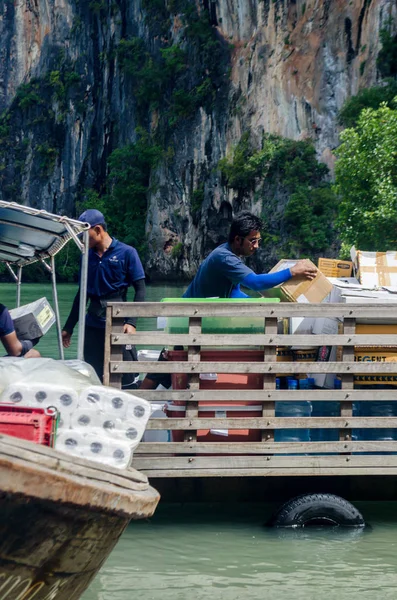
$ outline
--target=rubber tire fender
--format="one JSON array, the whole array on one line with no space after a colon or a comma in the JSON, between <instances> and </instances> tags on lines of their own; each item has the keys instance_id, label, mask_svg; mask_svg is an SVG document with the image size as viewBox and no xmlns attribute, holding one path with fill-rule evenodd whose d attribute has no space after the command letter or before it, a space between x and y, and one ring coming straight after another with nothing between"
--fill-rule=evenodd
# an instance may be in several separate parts
<instances>
[{"instance_id":1,"label":"rubber tire fender","mask_svg":"<svg viewBox=\"0 0 397 600\"><path fill-rule=\"evenodd\" d=\"M277 527L293 527L295 528L304 527L310 524L338 526L345 527L365 527L365 522L362 515L355 506L340 496L328 493L319 493L317 494L306 494L295 497L288 501L275 513L267 524L268 526Z\"/></svg>"}]
</instances>

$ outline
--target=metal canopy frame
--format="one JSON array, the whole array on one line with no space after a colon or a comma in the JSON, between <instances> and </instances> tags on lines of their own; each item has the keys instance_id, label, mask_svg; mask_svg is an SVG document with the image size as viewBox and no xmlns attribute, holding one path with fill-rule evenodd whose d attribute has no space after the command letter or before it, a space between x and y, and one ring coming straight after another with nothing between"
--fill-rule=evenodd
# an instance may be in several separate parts
<instances>
[{"instance_id":1,"label":"metal canopy frame","mask_svg":"<svg viewBox=\"0 0 397 600\"><path fill-rule=\"evenodd\" d=\"M15 203L11 203L0 200L0 262L4 263L10 272L17 286L16 306L20 306L22 275L23 267L40 261L51 274L53 302L56 318L58 342L60 358L64 359L56 281L55 256L69 241L73 240L82 254L78 340L78 358L83 360L85 315L87 284L88 262L88 232L90 225L67 217Z\"/></svg>"}]
</instances>

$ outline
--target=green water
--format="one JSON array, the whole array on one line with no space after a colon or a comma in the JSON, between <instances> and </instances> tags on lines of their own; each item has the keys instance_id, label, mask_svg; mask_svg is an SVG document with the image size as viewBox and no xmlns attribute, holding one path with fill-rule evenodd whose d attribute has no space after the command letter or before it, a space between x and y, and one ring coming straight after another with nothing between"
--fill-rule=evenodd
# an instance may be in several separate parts
<instances>
[{"instance_id":1,"label":"green water","mask_svg":"<svg viewBox=\"0 0 397 600\"><path fill-rule=\"evenodd\" d=\"M238 504L220 505L167 505L161 503L152 519L132 522L84 596L83 600L246 600L363 600L394 600L397 596L397 503L356 503L372 527L367 530L326 530L311 529L300 531L271 530L262 526L274 506ZM148 286L147 300L157 301L164 297L178 297L185 287L174 286ZM59 285L59 300L62 324L68 314L76 289L74 285ZM44 295L51 301L51 285L30 285L22 286L22 303L26 303ZM56 332L54 326L38 346L43 355L57 357ZM15 306L15 285L1 284L1 302L10 307ZM138 324L139 330L150 330L156 327L155 319L141 319ZM76 338L72 348L66 351L66 358L74 357L76 352ZM222 484L214 480L214 486Z\"/></svg>"},{"instance_id":2,"label":"green water","mask_svg":"<svg viewBox=\"0 0 397 600\"><path fill-rule=\"evenodd\" d=\"M83 600L211 600L342 600L394 600L397 595L397 556L396 519L397 503L367 503L357 504L372 525L370 530L350 530L308 529L299 531L266 529L262 524L269 507L256 505L218 506L184 506L160 505L152 519L131 524L87 592L83 595Z\"/></svg>"},{"instance_id":3,"label":"green water","mask_svg":"<svg viewBox=\"0 0 397 600\"><path fill-rule=\"evenodd\" d=\"M71 308L77 289L77 285L67 284L58 284L58 301L61 320L61 327L64 324ZM52 303L52 288L51 284L26 284L21 286L21 305L26 304L44 296ZM147 292L146 297L147 301L159 301L163 298L172 296L179 297L188 286L163 285L157 286L147 286ZM44 337L40 341L37 348L43 356L55 358L59 358L59 354L57 337L55 324ZM0 284L0 294L1 302L11 309L16 306L16 286L11 283L9 284ZM142 318L138 320L138 330L156 330L156 318ZM65 350L65 359L75 358L77 354L77 346L78 328L76 327L72 340L71 348Z\"/></svg>"}]
</instances>

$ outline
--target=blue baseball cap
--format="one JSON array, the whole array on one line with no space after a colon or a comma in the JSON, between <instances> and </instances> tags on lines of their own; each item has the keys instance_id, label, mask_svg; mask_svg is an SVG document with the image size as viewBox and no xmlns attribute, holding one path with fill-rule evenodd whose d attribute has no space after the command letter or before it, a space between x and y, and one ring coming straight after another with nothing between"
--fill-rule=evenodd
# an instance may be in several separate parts
<instances>
[{"instance_id":1,"label":"blue baseball cap","mask_svg":"<svg viewBox=\"0 0 397 600\"><path fill-rule=\"evenodd\" d=\"M102 224L106 224L104 216L99 210L95 209L87 209L79 216L78 220L87 223L89 223L91 227Z\"/></svg>"}]
</instances>

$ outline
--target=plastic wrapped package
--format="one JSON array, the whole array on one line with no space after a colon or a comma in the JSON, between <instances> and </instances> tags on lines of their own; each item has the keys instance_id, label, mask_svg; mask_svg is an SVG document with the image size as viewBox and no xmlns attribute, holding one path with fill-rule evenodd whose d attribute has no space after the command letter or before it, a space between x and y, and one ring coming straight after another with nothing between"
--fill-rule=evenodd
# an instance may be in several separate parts
<instances>
[{"instance_id":1,"label":"plastic wrapped package","mask_svg":"<svg viewBox=\"0 0 397 600\"><path fill-rule=\"evenodd\" d=\"M93 378L89 366L81 361L72 361L73 365L65 364L70 361L55 361L51 359L3 359L0 363L0 374L4 371L7 387L2 391L0 402L7 405L45 408L49 406L55 406L60 414L55 448L63 452L120 468L126 468L131 460L133 451L142 439L151 411L151 406L147 401L120 390L99 385L89 385L92 380L96 383L96 374Z\"/></svg>"},{"instance_id":2,"label":"plastic wrapped package","mask_svg":"<svg viewBox=\"0 0 397 600\"><path fill-rule=\"evenodd\" d=\"M79 403L79 410L86 410L88 414L92 415L93 422L109 437L115 439L119 439L127 441L133 449L137 446L143 435L146 425L151 413L151 406L147 401L116 389L99 386L90 386L85 389L80 396ZM96 412L95 416L91 411Z\"/></svg>"},{"instance_id":3,"label":"plastic wrapped package","mask_svg":"<svg viewBox=\"0 0 397 600\"><path fill-rule=\"evenodd\" d=\"M127 468L132 457L132 451L129 444L120 440L116 440L104 439L100 431L93 430L85 432L80 430L75 430L71 429L67 431L63 431L57 436L56 445L56 449L62 452L83 458L96 461L101 463L120 468Z\"/></svg>"},{"instance_id":4,"label":"plastic wrapped package","mask_svg":"<svg viewBox=\"0 0 397 600\"><path fill-rule=\"evenodd\" d=\"M78 372L88 378L90 385L101 385L101 382L94 368L89 364L84 361L77 359L70 359L63 361L64 365Z\"/></svg>"},{"instance_id":5,"label":"plastic wrapped package","mask_svg":"<svg viewBox=\"0 0 397 600\"><path fill-rule=\"evenodd\" d=\"M0 357L0 394L4 391L6 387L16 382L31 383L44 383L59 385L74 389L78 393L95 381L92 374L88 377L83 371L83 365L85 365L85 372L91 373L90 366L82 361L71 361L73 363L81 363L81 369L77 370L76 365L72 367L67 364L69 361L62 361L49 358L32 358L28 360L20 357Z\"/></svg>"},{"instance_id":6,"label":"plastic wrapped package","mask_svg":"<svg viewBox=\"0 0 397 600\"><path fill-rule=\"evenodd\" d=\"M71 387L43 382L35 382L27 383L23 382L10 384L3 392L1 398L1 402L15 406L21 406L43 408L50 406L55 406L62 415L70 414L77 409L78 403L78 393Z\"/></svg>"}]
</instances>

